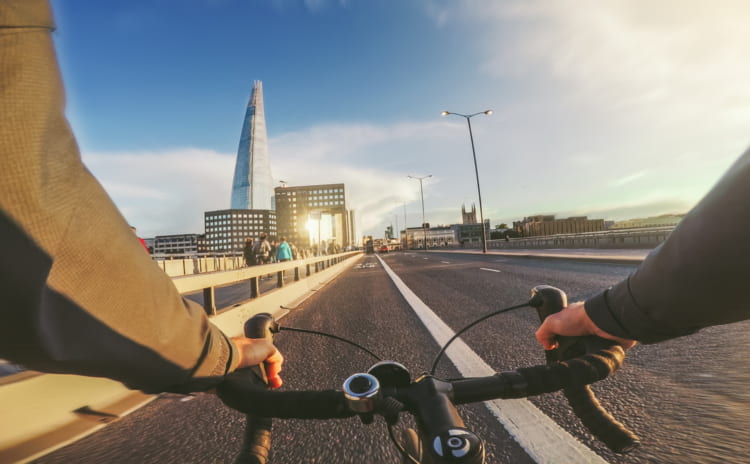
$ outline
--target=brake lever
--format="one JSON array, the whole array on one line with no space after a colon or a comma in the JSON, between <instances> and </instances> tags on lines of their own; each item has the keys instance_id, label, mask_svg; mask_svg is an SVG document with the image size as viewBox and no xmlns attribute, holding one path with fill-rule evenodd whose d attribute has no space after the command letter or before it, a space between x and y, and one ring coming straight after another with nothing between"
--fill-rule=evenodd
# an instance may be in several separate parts
<instances>
[{"instance_id":1,"label":"brake lever","mask_svg":"<svg viewBox=\"0 0 750 464\"><path fill-rule=\"evenodd\" d=\"M278 323L270 313L259 313L247 320L244 325L244 333L245 337L255 339L265 339L273 342L273 334L279 332L280 328ZM260 364L249 369L266 385L269 385L265 361Z\"/></svg>"},{"instance_id":2,"label":"brake lever","mask_svg":"<svg viewBox=\"0 0 750 464\"><path fill-rule=\"evenodd\" d=\"M567 295L561 289L547 285L541 285L534 287L531 291L531 298L528 304L536 309L541 323L549 316L558 312L567 306ZM559 336L554 337L557 342L557 348L550 350L545 350L545 356L548 364L579 356L585 354L583 348L579 342L581 338L577 337Z\"/></svg>"}]
</instances>

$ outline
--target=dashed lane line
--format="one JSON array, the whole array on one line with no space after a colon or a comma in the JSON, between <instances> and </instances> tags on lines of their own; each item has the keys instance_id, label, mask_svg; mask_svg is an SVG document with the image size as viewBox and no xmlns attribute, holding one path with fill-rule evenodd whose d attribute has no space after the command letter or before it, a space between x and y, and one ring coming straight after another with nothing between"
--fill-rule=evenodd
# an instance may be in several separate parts
<instances>
[{"instance_id":1,"label":"dashed lane line","mask_svg":"<svg viewBox=\"0 0 750 464\"><path fill-rule=\"evenodd\" d=\"M587 464L603 464L607 462L572 436L530 402L525 399L487 401L485 405L533 460L540 464L574 463ZM446 324L409 288L382 259L378 257L384 269L425 326L439 345L443 345L456 333ZM446 354L464 377L476 377L492 375L496 372L459 338L446 350Z\"/></svg>"},{"instance_id":2,"label":"dashed lane line","mask_svg":"<svg viewBox=\"0 0 750 464\"><path fill-rule=\"evenodd\" d=\"M450 264L450 262L446 261L441 261L442 264Z\"/></svg>"},{"instance_id":3,"label":"dashed lane line","mask_svg":"<svg viewBox=\"0 0 750 464\"><path fill-rule=\"evenodd\" d=\"M481 270L493 272L499 273L502 271L498 270L489 268L483 268L483 267L479 269Z\"/></svg>"}]
</instances>

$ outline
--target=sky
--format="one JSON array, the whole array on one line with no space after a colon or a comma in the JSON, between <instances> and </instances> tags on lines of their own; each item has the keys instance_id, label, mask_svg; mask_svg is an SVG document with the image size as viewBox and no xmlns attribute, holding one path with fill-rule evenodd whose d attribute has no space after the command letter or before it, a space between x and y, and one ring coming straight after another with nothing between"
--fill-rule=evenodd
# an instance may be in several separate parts
<instances>
[{"instance_id":1,"label":"sky","mask_svg":"<svg viewBox=\"0 0 750 464\"><path fill-rule=\"evenodd\" d=\"M132 0L117 3L88 0L52 0L57 26L54 38L67 95L67 114L80 147L82 158L141 236L203 232L203 211L229 208L234 162L244 115L254 80L262 80L273 178L293 186L344 182L350 207L356 211L358 234L381 237L387 225L417 227L422 221L419 182L406 176L432 176L423 182L425 220L431 224L459 223L462 205L478 204L476 175L466 118L440 115L442 111L470 114L492 109L471 119L484 215L494 226L541 213L618 220L689 211L750 143L750 4L744 0L659 0Z\"/></svg>"}]
</instances>

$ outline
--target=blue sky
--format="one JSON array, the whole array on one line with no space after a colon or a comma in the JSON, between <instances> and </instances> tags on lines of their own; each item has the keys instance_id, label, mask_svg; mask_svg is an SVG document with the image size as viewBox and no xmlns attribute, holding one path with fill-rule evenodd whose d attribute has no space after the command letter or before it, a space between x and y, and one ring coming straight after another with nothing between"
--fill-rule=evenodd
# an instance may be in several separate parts
<instances>
[{"instance_id":1,"label":"blue sky","mask_svg":"<svg viewBox=\"0 0 750 464\"><path fill-rule=\"evenodd\" d=\"M244 112L254 79L263 81L273 177L293 185L344 182L358 218L358 233L381 236L387 224L414 226L421 222L419 183L406 177L433 174L425 183L425 219L434 224L459 222L461 205L476 203L476 185L465 119L440 117L443 110L467 114L493 108L495 114L472 119L485 213L493 225L535 214L582 215L613 220L688 210L750 143L750 6L742 1L648 1L328 0L131 0L127 2L53 0L58 27L55 39L68 97L68 114L86 163L141 235L203 232L202 211L227 208L234 161Z\"/></svg>"}]
</instances>

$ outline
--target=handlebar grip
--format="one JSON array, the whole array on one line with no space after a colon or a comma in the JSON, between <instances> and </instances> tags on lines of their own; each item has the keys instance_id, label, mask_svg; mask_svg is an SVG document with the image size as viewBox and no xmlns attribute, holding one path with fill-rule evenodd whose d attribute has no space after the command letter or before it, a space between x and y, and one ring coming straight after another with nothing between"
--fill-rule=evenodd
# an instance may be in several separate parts
<instances>
[{"instance_id":1,"label":"handlebar grip","mask_svg":"<svg viewBox=\"0 0 750 464\"><path fill-rule=\"evenodd\" d=\"M564 388L563 392L575 414L592 434L606 445L613 451L620 453L628 452L640 443L638 437L618 421L603 408L588 385L579 385ZM594 336L580 337L571 337L557 336L558 348L544 351L548 364L564 361L587 354L592 354L618 346L615 342ZM558 312L567 306L567 296L562 290L546 285L542 285L532 288L532 297L529 304L537 309L541 323L550 315Z\"/></svg>"},{"instance_id":2,"label":"handlebar grip","mask_svg":"<svg viewBox=\"0 0 750 464\"><path fill-rule=\"evenodd\" d=\"M625 453L637 447L640 443L639 438L624 425L618 421L603 408L588 385L565 388L563 392L575 414L592 434L614 452Z\"/></svg>"},{"instance_id":3,"label":"handlebar grip","mask_svg":"<svg viewBox=\"0 0 750 464\"><path fill-rule=\"evenodd\" d=\"M266 464L270 450L272 423L271 418L257 416L246 414L246 424L242 448L236 460L236 464ZM260 313L247 320L244 326L244 334L248 338L273 340L273 330L278 331L278 325L269 313ZM267 386L268 382L265 363L248 368L258 380Z\"/></svg>"},{"instance_id":4,"label":"handlebar grip","mask_svg":"<svg viewBox=\"0 0 750 464\"><path fill-rule=\"evenodd\" d=\"M263 388L255 376L246 369L241 369L226 376L223 382L217 386L217 394L226 405L238 411L257 416L281 418L320 419L326 419L351 417L357 414L350 410L343 393L339 391L330 390L316 391L276 391Z\"/></svg>"},{"instance_id":5,"label":"handlebar grip","mask_svg":"<svg viewBox=\"0 0 750 464\"><path fill-rule=\"evenodd\" d=\"M235 462L237 464L267 464L271 443L271 433L272 421L270 418L246 415L246 424L242 448Z\"/></svg>"},{"instance_id":6,"label":"handlebar grip","mask_svg":"<svg viewBox=\"0 0 750 464\"><path fill-rule=\"evenodd\" d=\"M245 337L255 339L266 339L273 342L273 333L278 331L278 324L270 313L259 313L247 320L244 325L244 333ZM268 381L265 363L262 363L258 366L252 368L256 375L267 385Z\"/></svg>"}]
</instances>

